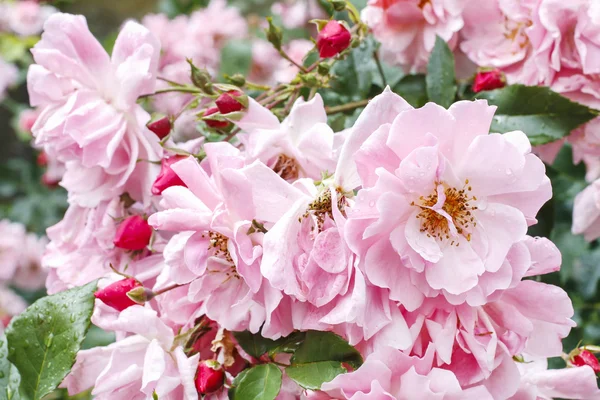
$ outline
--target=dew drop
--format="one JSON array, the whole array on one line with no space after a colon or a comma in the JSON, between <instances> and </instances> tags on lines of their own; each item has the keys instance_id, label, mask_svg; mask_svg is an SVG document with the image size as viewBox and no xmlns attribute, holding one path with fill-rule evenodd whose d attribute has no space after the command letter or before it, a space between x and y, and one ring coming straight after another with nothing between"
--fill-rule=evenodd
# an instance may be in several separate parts
<instances>
[{"instance_id":1,"label":"dew drop","mask_svg":"<svg viewBox=\"0 0 600 400\"><path fill-rule=\"evenodd\" d=\"M2 371L0 371L0 379L4 378L5 376L4 372Z\"/></svg>"},{"instance_id":2,"label":"dew drop","mask_svg":"<svg viewBox=\"0 0 600 400\"><path fill-rule=\"evenodd\" d=\"M54 336L51 332L46 339L45 342L46 347L50 347L52 343L53 339L53 335Z\"/></svg>"},{"instance_id":3,"label":"dew drop","mask_svg":"<svg viewBox=\"0 0 600 400\"><path fill-rule=\"evenodd\" d=\"M370 202L369 205L370 207L374 207L375 205L375 201L374 200Z\"/></svg>"}]
</instances>

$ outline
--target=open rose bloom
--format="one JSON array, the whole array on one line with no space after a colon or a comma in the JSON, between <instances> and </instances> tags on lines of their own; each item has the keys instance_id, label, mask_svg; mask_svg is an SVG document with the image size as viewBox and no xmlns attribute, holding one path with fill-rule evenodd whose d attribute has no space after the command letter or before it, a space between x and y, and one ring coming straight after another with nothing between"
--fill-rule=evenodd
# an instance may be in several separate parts
<instances>
[{"instance_id":1,"label":"open rose bloom","mask_svg":"<svg viewBox=\"0 0 600 400\"><path fill-rule=\"evenodd\" d=\"M30 170L19 170L21 182L0 185L0 201L6 193L16 202L0 209L23 224L0 219L0 331L11 369L0 371L0 387L15 370L20 374L22 397L42 398L56 389L112 400L503 400L600 399L597 320L600 222L600 2L593 0L370 0L359 10L353 2L308 0L234 6L219 0L188 8L183 2L163 2L173 15L153 14L123 23L110 52L91 34L86 17L56 12L53 8L30 0L0 4L0 32L24 43L44 26L40 39L30 43L32 62L26 75L31 108L17 107L15 124L34 148L44 188L31 193ZM25 72L17 69L26 62L9 53L0 63L0 96L10 96ZM38 216L52 206L52 187L58 199L65 190L60 220ZM20 296L45 286L48 296L29 308ZM98 347L82 342L101 335L100 329L115 338ZM269 9L280 17L264 21L256 16Z\"/></svg>"}]
</instances>

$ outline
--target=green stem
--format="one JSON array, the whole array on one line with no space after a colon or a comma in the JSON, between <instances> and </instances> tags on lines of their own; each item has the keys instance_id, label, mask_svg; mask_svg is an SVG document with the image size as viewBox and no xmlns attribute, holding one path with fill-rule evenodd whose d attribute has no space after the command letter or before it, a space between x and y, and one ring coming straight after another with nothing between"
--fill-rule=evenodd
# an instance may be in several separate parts
<instances>
[{"instance_id":1,"label":"green stem","mask_svg":"<svg viewBox=\"0 0 600 400\"><path fill-rule=\"evenodd\" d=\"M154 93L140 96L139 98L145 98L154 96L160 94L174 92L189 93L198 94L203 92L199 89L194 87L172 87L170 88L158 90Z\"/></svg>"},{"instance_id":2,"label":"green stem","mask_svg":"<svg viewBox=\"0 0 600 400\"><path fill-rule=\"evenodd\" d=\"M371 99L366 99L358 101L357 101L338 106L328 107L326 107L326 111L327 115L348 111L358 108L366 106L370 100Z\"/></svg>"},{"instance_id":3,"label":"green stem","mask_svg":"<svg viewBox=\"0 0 600 400\"><path fill-rule=\"evenodd\" d=\"M286 52L281 49L280 48L279 52L281 56L290 62L298 68L304 73L307 73L308 71L306 68L295 61L288 56Z\"/></svg>"},{"instance_id":4,"label":"green stem","mask_svg":"<svg viewBox=\"0 0 600 400\"><path fill-rule=\"evenodd\" d=\"M378 56L377 50L376 49L373 53L373 57L377 65L378 70L381 76L384 88L385 87L387 87L387 83L386 79L381 62Z\"/></svg>"}]
</instances>

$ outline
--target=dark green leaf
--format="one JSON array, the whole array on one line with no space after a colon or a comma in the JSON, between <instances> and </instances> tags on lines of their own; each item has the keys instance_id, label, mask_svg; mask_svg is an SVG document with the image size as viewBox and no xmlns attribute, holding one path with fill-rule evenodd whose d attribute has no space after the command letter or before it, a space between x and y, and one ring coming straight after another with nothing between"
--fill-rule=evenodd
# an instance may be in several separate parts
<instances>
[{"instance_id":1,"label":"dark green leaf","mask_svg":"<svg viewBox=\"0 0 600 400\"><path fill-rule=\"evenodd\" d=\"M9 354L8 358L17 368L21 376L21 392L32 400L39 400L58 386L69 372L74 364L77 353L80 349L90 325L90 320L94 304L94 292L96 288L96 281L81 287L78 287L43 298L39 300L18 316L13 318L6 332L8 342Z\"/></svg>"},{"instance_id":2,"label":"dark green leaf","mask_svg":"<svg viewBox=\"0 0 600 400\"><path fill-rule=\"evenodd\" d=\"M447 108L454 102L457 90L455 75L455 67L453 54L444 40L437 36L433 50L431 54L427 68L426 83L427 93L429 100Z\"/></svg>"},{"instance_id":3,"label":"dark green leaf","mask_svg":"<svg viewBox=\"0 0 600 400\"><path fill-rule=\"evenodd\" d=\"M378 73L376 64L373 58L373 53L376 47L374 40L365 40L348 55L346 59L336 62L332 69L332 73L335 77L331 84L333 90L338 93L348 96L348 98L353 100L364 99L369 92L372 84L374 74Z\"/></svg>"},{"instance_id":4,"label":"dark green leaf","mask_svg":"<svg viewBox=\"0 0 600 400\"><path fill-rule=\"evenodd\" d=\"M244 371L237 376L234 381L232 387L229 391L229 398L232 400L272 400L276 398L280 390L282 382L282 372L275 364L263 364Z\"/></svg>"},{"instance_id":5,"label":"dark green leaf","mask_svg":"<svg viewBox=\"0 0 600 400\"><path fill-rule=\"evenodd\" d=\"M278 339L276 341L262 337L260 333L253 334L247 330L242 332L233 332L236 339L245 352L254 357L258 358L265 353L269 353L273 354L281 352L289 353L294 351L304 339L306 333L302 332L295 332L286 337Z\"/></svg>"},{"instance_id":6,"label":"dark green leaf","mask_svg":"<svg viewBox=\"0 0 600 400\"><path fill-rule=\"evenodd\" d=\"M239 40L230 40L223 48L221 52L220 77L227 75L231 76L235 74L239 74L247 76L250 70L252 59L252 46L250 42L246 40Z\"/></svg>"},{"instance_id":7,"label":"dark green leaf","mask_svg":"<svg viewBox=\"0 0 600 400\"><path fill-rule=\"evenodd\" d=\"M286 368L286 375L304 388L314 390L319 390L324 382L328 382L334 379L338 375L347 372L346 370L339 361L322 361L317 362L293 365Z\"/></svg>"},{"instance_id":8,"label":"dark green leaf","mask_svg":"<svg viewBox=\"0 0 600 400\"><path fill-rule=\"evenodd\" d=\"M488 100L489 104L494 105L498 107L492 123L491 131L503 133L516 130L520 130L526 133L533 145L545 144L562 138L568 135L573 129L597 116L599 112L572 101L545 87L537 86L511 85L504 88L491 91L484 91L476 94L475 98Z\"/></svg>"},{"instance_id":9,"label":"dark green leaf","mask_svg":"<svg viewBox=\"0 0 600 400\"><path fill-rule=\"evenodd\" d=\"M359 352L342 338L332 332L308 331L302 344L299 346L291 360L292 365L310 363L321 361L337 361L347 363L356 369L361 365L363 361Z\"/></svg>"},{"instance_id":10,"label":"dark green leaf","mask_svg":"<svg viewBox=\"0 0 600 400\"><path fill-rule=\"evenodd\" d=\"M20 399L18 390L20 382L20 376L15 366L9 362L8 357L7 341L5 336L1 336L0 339L0 400L16 400Z\"/></svg>"},{"instance_id":11,"label":"dark green leaf","mask_svg":"<svg viewBox=\"0 0 600 400\"><path fill-rule=\"evenodd\" d=\"M425 75L421 74L415 75L406 75L393 87L393 91L402 97L415 108L419 108L425 105L428 100Z\"/></svg>"},{"instance_id":12,"label":"dark green leaf","mask_svg":"<svg viewBox=\"0 0 600 400\"><path fill-rule=\"evenodd\" d=\"M266 353L279 346L279 342L268 339L261 336L260 332L255 334L248 331L241 332L233 332L234 335L239 344L244 350L245 352L254 357L257 358Z\"/></svg>"}]
</instances>

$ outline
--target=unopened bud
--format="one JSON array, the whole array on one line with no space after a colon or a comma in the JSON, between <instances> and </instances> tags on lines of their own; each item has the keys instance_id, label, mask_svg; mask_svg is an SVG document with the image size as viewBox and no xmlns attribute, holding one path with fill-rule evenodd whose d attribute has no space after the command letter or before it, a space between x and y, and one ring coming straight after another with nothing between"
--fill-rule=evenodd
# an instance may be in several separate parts
<instances>
[{"instance_id":1,"label":"unopened bud","mask_svg":"<svg viewBox=\"0 0 600 400\"><path fill-rule=\"evenodd\" d=\"M246 83L246 79L243 75L239 74L235 74L231 76L225 74L225 79L230 83L236 86L243 87Z\"/></svg>"},{"instance_id":2,"label":"unopened bud","mask_svg":"<svg viewBox=\"0 0 600 400\"><path fill-rule=\"evenodd\" d=\"M171 123L168 117L164 115L164 117L158 119L150 122L147 124L147 128L151 131L156 134L159 139L163 139L165 137L170 133L171 129Z\"/></svg>"},{"instance_id":3,"label":"unopened bud","mask_svg":"<svg viewBox=\"0 0 600 400\"><path fill-rule=\"evenodd\" d=\"M472 88L473 92L477 93L481 91L494 90L506 86L506 80L502 72L498 69L492 69L494 70L481 71L476 74Z\"/></svg>"},{"instance_id":4,"label":"unopened bud","mask_svg":"<svg viewBox=\"0 0 600 400\"><path fill-rule=\"evenodd\" d=\"M281 50L282 44L283 34L281 28L274 25L271 17L268 17L267 19L269 26L266 30L267 39L277 50Z\"/></svg>"},{"instance_id":5,"label":"unopened bud","mask_svg":"<svg viewBox=\"0 0 600 400\"><path fill-rule=\"evenodd\" d=\"M165 158L161 160L161 169L159 174L153 184L151 190L152 194L159 195L166 189L173 186L182 186L187 187L185 183L181 179L172 169L171 166L175 163L185 158L186 157L180 156L172 156L174 157Z\"/></svg>"},{"instance_id":6,"label":"unopened bud","mask_svg":"<svg viewBox=\"0 0 600 400\"><path fill-rule=\"evenodd\" d=\"M231 91L221 94L215 102L218 109L221 114L227 114L243 110L245 107L243 103L244 101L247 105L247 96L243 93L239 91Z\"/></svg>"},{"instance_id":7,"label":"unopened bud","mask_svg":"<svg viewBox=\"0 0 600 400\"><path fill-rule=\"evenodd\" d=\"M328 75L331 67L331 65L326 63L319 63L317 67L317 72L321 75Z\"/></svg>"},{"instance_id":8,"label":"unopened bud","mask_svg":"<svg viewBox=\"0 0 600 400\"><path fill-rule=\"evenodd\" d=\"M129 307L138 304L129 297L128 298L128 293L134 289L142 286L135 278L127 278L122 280L115 282L100 290L96 291L95 297L100 300L105 304L119 311L122 311Z\"/></svg>"},{"instance_id":9,"label":"unopened bud","mask_svg":"<svg viewBox=\"0 0 600 400\"><path fill-rule=\"evenodd\" d=\"M137 304L143 305L146 302L150 300L155 296L153 291L142 286L139 286L127 292L127 297L129 298Z\"/></svg>"},{"instance_id":10,"label":"unopened bud","mask_svg":"<svg viewBox=\"0 0 600 400\"><path fill-rule=\"evenodd\" d=\"M190 65L191 69L191 79L193 84L207 94L214 94L214 91L212 82L212 78L206 69L199 69L193 64L192 60L189 59L187 60Z\"/></svg>"},{"instance_id":11,"label":"unopened bud","mask_svg":"<svg viewBox=\"0 0 600 400\"><path fill-rule=\"evenodd\" d=\"M195 385L198 393L203 394L211 393L216 391L223 387L225 379L225 373L219 362L215 360L205 360L200 362L198 368L195 380Z\"/></svg>"},{"instance_id":12,"label":"unopened bud","mask_svg":"<svg viewBox=\"0 0 600 400\"><path fill-rule=\"evenodd\" d=\"M571 357L571 363L575 366L579 367L584 366L588 366L592 368L595 373L600 373L600 363L596 357L593 353L585 349L581 349L579 353Z\"/></svg>"},{"instance_id":13,"label":"unopened bud","mask_svg":"<svg viewBox=\"0 0 600 400\"><path fill-rule=\"evenodd\" d=\"M149 243L153 232L152 228L144 218L138 215L134 215L123 220L117 229L113 243L118 248L135 251L144 249Z\"/></svg>"},{"instance_id":14,"label":"unopened bud","mask_svg":"<svg viewBox=\"0 0 600 400\"><path fill-rule=\"evenodd\" d=\"M206 118L207 116L215 114L219 112L218 108L216 107L211 107L205 111L203 120L209 127L217 129L221 129L225 128L230 124L226 121L222 121L222 120Z\"/></svg>"},{"instance_id":15,"label":"unopened bud","mask_svg":"<svg viewBox=\"0 0 600 400\"><path fill-rule=\"evenodd\" d=\"M317 45L320 57L325 58L333 57L349 47L352 39L352 36L348 29L338 21L332 20L327 23L319 32L317 39Z\"/></svg>"}]
</instances>

